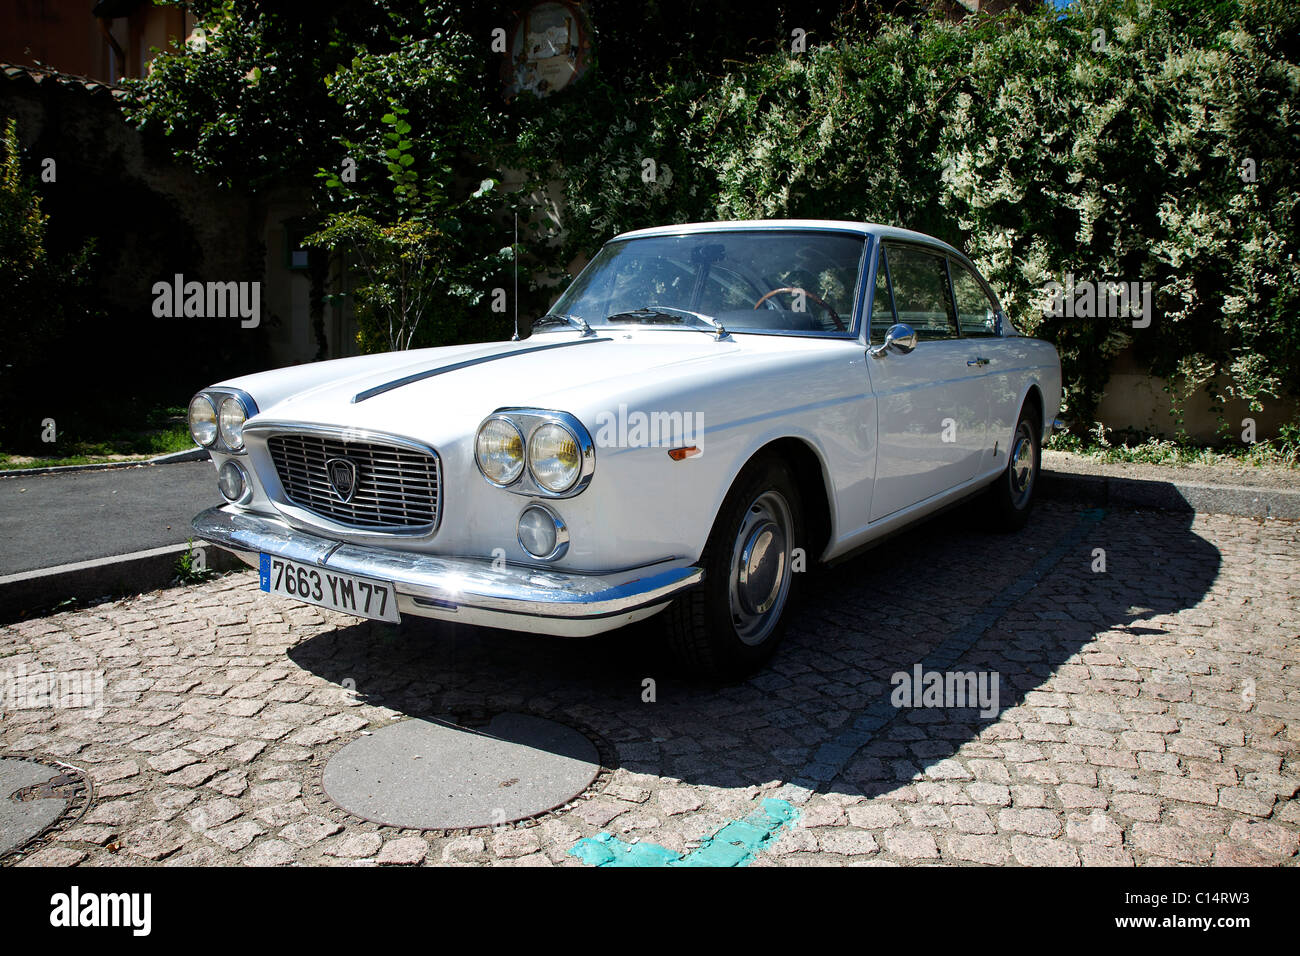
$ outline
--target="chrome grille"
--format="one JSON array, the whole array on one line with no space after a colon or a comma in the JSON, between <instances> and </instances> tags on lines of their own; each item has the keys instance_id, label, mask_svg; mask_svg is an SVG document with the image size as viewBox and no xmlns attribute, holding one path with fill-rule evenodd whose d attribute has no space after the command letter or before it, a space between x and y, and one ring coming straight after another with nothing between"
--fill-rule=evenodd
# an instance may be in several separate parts
<instances>
[{"instance_id":1,"label":"chrome grille","mask_svg":"<svg viewBox=\"0 0 1300 956\"><path fill-rule=\"evenodd\" d=\"M367 441L349 441L310 434L291 433L273 435L266 441L287 499L318 516L362 529L408 531L428 529L437 526L440 513L440 461L437 455L398 445ZM356 489L350 500L344 502L334 490L327 475L326 462L334 458L347 458L356 465Z\"/></svg>"}]
</instances>

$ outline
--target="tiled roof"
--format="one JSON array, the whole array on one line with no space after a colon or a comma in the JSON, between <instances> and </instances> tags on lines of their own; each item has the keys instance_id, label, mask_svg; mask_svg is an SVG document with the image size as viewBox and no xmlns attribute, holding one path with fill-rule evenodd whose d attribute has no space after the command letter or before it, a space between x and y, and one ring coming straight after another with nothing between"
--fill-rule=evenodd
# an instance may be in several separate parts
<instances>
[{"instance_id":1,"label":"tiled roof","mask_svg":"<svg viewBox=\"0 0 1300 956\"><path fill-rule=\"evenodd\" d=\"M91 95L104 96L120 99L129 96L129 91L120 86L81 76L63 73L48 68L4 63L0 63L0 75L6 82L38 86L51 83L61 87L72 89L80 89Z\"/></svg>"}]
</instances>

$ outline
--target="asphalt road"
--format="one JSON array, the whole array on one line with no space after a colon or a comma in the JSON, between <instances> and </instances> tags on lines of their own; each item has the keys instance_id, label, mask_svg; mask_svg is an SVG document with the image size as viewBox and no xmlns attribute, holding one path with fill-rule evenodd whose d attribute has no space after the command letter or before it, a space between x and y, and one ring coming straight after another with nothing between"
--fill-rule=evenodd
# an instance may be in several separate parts
<instances>
[{"instance_id":1,"label":"asphalt road","mask_svg":"<svg viewBox=\"0 0 1300 956\"><path fill-rule=\"evenodd\" d=\"M222 502L210 460L118 469L0 478L0 576L181 543L191 537L190 520L200 510Z\"/></svg>"}]
</instances>

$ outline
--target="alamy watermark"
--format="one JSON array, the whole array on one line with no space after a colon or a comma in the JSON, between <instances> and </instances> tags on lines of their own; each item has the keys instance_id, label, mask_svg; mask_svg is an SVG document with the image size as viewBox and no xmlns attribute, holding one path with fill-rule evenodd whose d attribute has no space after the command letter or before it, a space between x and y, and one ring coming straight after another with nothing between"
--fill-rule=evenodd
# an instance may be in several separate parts
<instances>
[{"instance_id":1,"label":"alamy watermark","mask_svg":"<svg viewBox=\"0 0 1300 956\"><path fill-rule=\"evenodd\" d=\"M628 448L651 447L680 448L689 445L701 450L704 430L703 412L661 411L648 412L639 410L630 411L625 403L619 405L617 411L603 410L595 415L596 432L594 439L596 446L608 448Z\"/></svg>"},{"instance_id":2,"label":"alamy watermark","mask_svg":"<svg viewBox=\"0 0 1300 956\"><path fill-rule=\"evenodd\" d=\"M137 937L149 936L151 932L152 894L147 892L82 892L78 885L72 885L67 893L54 893L50 899L51 910L49 920L51 926L57 928L127 928Z\"/></svg>"},{"instance_id":3,"label":"alamy watermark","mask_svg":"<svg viewBox=\"0 0 1300 956\"><path fill-rule=\"evenodd\" d=\"M952 672L924 671L918 662L911 673L900 671L891 675L891 683L894 687L890 700L895 708L979 708L980 717L991 718L999 714L999 676L998 672L982 671Z\"/></svg>"},{"instance_id":4,"label":"alamy watermark","mask_svg":"<svg viewBox=\"0 0 1300 956\"><path fill-rule=\"evenodd\" d=\"M1078 318L1129 318L1135 330L1150 327L1152 315L1151 306L1152 282L1138 282L1077 280L1072 273L1066 273L1064 284L1053 280L1046 284L1047 301L1043 309L1043 316Z\"/></svg>"},{"instance_id":5,"label":"alamy watermark","mask_svg":"<svg viewBox=\"0 0 1300 956\"><path fill-rule=\"evenodd\" d=\"M222 318L239 317L243 328L257 328L260 324L260 282L214 282L185 281L183 274L177 273L172 281L160 280L153 285L153 316L160 318Z\"/></svg>"},{"instance_id":6,"label":"alamy watermark","mask_svg":"<svg viewBox=\"0 0 1300 956\"><path fill-rule=\"evenodd\" d=\"M105 675L103 670L55 671L34 671L29 673L23 664L11 670L0 672L0 714L8 711L50 709L69 710L87 710L90 717L101 717L105 708Z\"/></svg>"}]
</instances>

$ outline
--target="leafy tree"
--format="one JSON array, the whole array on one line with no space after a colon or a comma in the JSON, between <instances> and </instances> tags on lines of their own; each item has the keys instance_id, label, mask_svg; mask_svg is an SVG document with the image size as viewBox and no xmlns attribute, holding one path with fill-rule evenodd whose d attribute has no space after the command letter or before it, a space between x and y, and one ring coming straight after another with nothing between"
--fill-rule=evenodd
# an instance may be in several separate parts
<instances>
[{"instance_id":1,"label":"leafy tree","mask_svg":"<svg viewBox=\"0 0 1300 956\"><path fill-rule=\"evenodd\" d=\"M502 337L505 315L490 312L484 304L490 289L503 283L502 271L509 258L499 183L490 161L500 131L484 90L474 86L475 71L481 69L483 57L468 34L400 39L395 49L380 53L360 52L323 81L341 112L340 132L335 136L334 165L317 169L316 178L324 184L324 226L308 242L342 253L366 277L355 291L362 348L398 348Z\"/></svg>"},{"instance_id":2,"label":"leafy tree","mask_svg":"<svg viewBox=\"0 0 1300 956\"><path fill-rule=\"evenodd\" d=\"M307 5L265 5L254 0L201 0L193 5L200 24L183 49L156 57L150 76L134 83L138 98L127 112L145 133L159 133L178 155L231 187L295 186L313 197L319 212L314 244L338 253L363 276L354 291L363 349L397 348L501 336L504 320L478 307L501 267L504 224L490 217L488 177L493 130L482 51L487 43L456 27L456 6L447 2L393 2L360 5L333 0Z\"/></svg>"},{"instance_id":3,"label":"leafy tree","mask_svg":"<svg viewBox=\"0 0 1300 956\"><path fill-rule=\"evenodd\" d=\"M271 5L255 0L191 0L186 4L199 24L179 50L158 53L146 77L126 81L136 95L123 104L128 117L144 132L161 136L175 155L229 187L254 189L310 182L309 176L334 149L343 114L322 79L349 62L357 52L386 43L392 31L410 26L391 21L390 4L359 4L338 0L289 0Z\"/></svg>"},{"instance_id":4,"label":"leafy tree","mask_svg":"<svg viewBox=\"0 0 1300 956\"><path fill-rule=\"evenodd\" d=\"M510 251L509 247L468 266L464 261L475 258L460 247L465 220L487 218L495 181L487 178L467 199L451 199L438 175L419 176L415 167L407 108L392 104L382 121L392 128L385 135L389 147L383 151L393 195L389 219L380 219L364 210L376 204L363 201L337 175L321 171L330 186L341 191L349 208L329 214L322 229L306 239L309 244L347 253L364 274L364 282L354 290L358 302L362 344L367 349L409 349L419 333L438 342L453 340L464 331L451 326L440 296L455 297L472 306L481 300L484 276L476 267L498 268ZM423 321L432 317L438 328L431 330ZM437 169L448 174L450 166Z\"/></svg>"}]
</instances>

